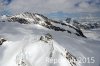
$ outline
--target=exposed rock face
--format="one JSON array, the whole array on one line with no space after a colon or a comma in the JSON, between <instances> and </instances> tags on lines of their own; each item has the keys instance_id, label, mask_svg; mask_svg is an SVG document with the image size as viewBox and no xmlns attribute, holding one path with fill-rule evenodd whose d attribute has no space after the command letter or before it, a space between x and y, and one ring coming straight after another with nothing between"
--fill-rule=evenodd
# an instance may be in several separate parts
<instances>
[{"instance_id":1,"label":"exposed rock face","mask_svg":"<svg viewBox=\"0 0 100 66\"><path fill-rule=\"evenodd\" d=\"M67 18L65 21L68 23L70 23L71 22L71 18Z\"/></svg>"},{"instance_id":2,"label":"exposed rock face","mask_svg":"<svg viewBox=\"0 0 100 66\"><path fill-rule=\"evenodd\" d=\"M4 44L2 43L6 41L8 41L3 38L0 38L0 45Z\"/></svg>"},{"instance_id":3,"label":"exposed rock face","mask_svg":"<svg viewBox=\"0 0 100 66\"><path fill-rule=\"evenodd\" d=\"M80 29L73 25L69 24L71 19L69 18L65 21L69 21L67 22L66 23L53 20L46 17L42 15L37 13L32 13L26 12L18 15L6 17L7 21L10 22L17 22L21 24L37 24L47 28L51 30L57 31L66 32L70 34L74 34L78 36L85 37L86 39L86 37Z\"/></svg>"},{"instance_id":4,"label":"exposed rock face","mask_svg":"<svg viewBox=\"0 0 100 66\"><path fill-rule=\"evenodd\" d=\"M77 61L76 57L71 54L72 53L67 52L66 55L66 60L67 58L72 66L77 66L76 61L77 63Z\"/></svg>"},{"instance_id":5,"label":"exposed rock face","mask_svg":"<svg viewBox=\"0 0 100 66\"><path fill-rule=\"evenodd\" d=\"M48 33L46 34L45 35L40 37L40 40L46 42L47 43L54 38L51 37L53 36Z\"/></svg>"},{"instance_id":6,"label":"exposed rock face","mask_svg":"<svg viewBox=\"0 0 100 66\"><path fill-rule=\"evenodd\" d=\"M84 23L86 22L82 23L81 23L75 20L73 20L73 26L77 27L78 28L87 30L91 29L100 28L100 22L88 22Z\"/></svg>"},{"instance_id":7,"label":"exposed rock face","mask_svg":"<svg viewBox=\"0 0 100 66\"><path fill-rule=\"evenodd\" d=\"M7 20L10 22L18 22L22 24L26 24L30 23L26 20L22 18L14 17L11 18Z\"/></svg>"},{"instance_id":8,"label":"exposed rock face","mask_svg":"<svg viewBox=\"0 0 100 66\"><path fill-rule=\"evenodd\" d=\"M61 52L60 54L64 57L67 59L65 60L68 60L71 65L72 66L77 66L76 62L77 63L78 62L77 58L65 49L64 53ZM49 40L53 40L52 34L51 36L48 32L46 35L45 33L45 35L40 37L40 40L45 42L48 43L51 41ZM53 51L50 53L50 58L53 57L52 52L54 51L54 47L52 42Z\"/></svg>"}]
</instances>

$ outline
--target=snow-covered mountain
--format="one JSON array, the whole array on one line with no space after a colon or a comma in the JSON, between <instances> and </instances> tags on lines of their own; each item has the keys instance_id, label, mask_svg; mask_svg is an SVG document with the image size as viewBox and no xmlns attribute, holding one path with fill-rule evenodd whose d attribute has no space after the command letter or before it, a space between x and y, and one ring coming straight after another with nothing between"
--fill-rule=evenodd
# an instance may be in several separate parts
<instances>
[{"instance_id":1,"label":"snow-covered mountain","mask_svg":"<svg viewBox=\"0 0 100 66\"><path fill-rule=\"evenodd\" d=\"M25 12L25 13L19 15L13 16L9 17L11 16L7 17L5 15L6 20L6 21L5 21L5 19L3 18L4 19L0 22L4 22L9 21L7 22L17 22L23 24L33 24L31 23L36 24L37 24L47 28L50 29L57 31L59 31L64 32L64 31L69 33L72 34L70 33L75 34L78 36L86 37L82 32L82 31L74 26L73 26L70 24L56 21L49 19L46 17L40 14L34 13Z\"/></svg>"},{"instance_id":2,"label":"snow-covered mountain","mask_svg":"<svg viewBox=\"0 0 100 66\"><path fill-rule=\"evenodd\" d=\"M13 16L1 16L0 19L0 66L90 66L99 66L100 64L100 52L99 54L100 46L100 35L99 37L100 30L87 31L82 31L78 28L72 25L65 22L63 22L55 21L44 16L40 14L34 13L25 12L25 13ZM98 32L96 33L94 35L94 32Z\"/></svg>"},{"instance_id":3,"label":"snow-covered mountain","mask_svg":"<svg viewBox=\"0 0 100 66\"><path fill-rule=\"evenodd\" d=\"M94 20L93 22L93 19L91 23L91 21L82 22L77 19L77 20L70 18L68 18L64 21L66 22L70 24L71 24L77 28L84 29L85 30L89 30L93 29L100 28L100 21L96 21ZM85 21L85 20L86 19L82 20Z\"/></svg>"},{"instance_id":4,"label":"snow-covered mountain","mask_svg":"<svg viewBox=\"0 0 100 66\"><path fill-rule=\"evenodd\" d=\"M100 28L100 22L85 22L81 23L77 22L75 22L72 24L78 28L86 30L88 30Z\"/></svg>"}]
</instances>

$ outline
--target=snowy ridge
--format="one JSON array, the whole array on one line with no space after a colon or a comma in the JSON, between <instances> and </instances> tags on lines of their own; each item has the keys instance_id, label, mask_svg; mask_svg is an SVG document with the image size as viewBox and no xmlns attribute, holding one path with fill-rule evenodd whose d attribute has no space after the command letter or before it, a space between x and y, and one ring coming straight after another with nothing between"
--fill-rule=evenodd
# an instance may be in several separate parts
<instances>
[{"instance_id":1,"label":"snowy ridge","mask_svg":"<svg viewBox=\"0 0 100 66\"><path fill-rule=\"evenodd\" d=\"M100 21L95 21L95 20L91 22L92 21L89 21L85 22L85 18L83 21L84 22L82 22L77 19L77 20L69 18L67 18L66 21L63 22L68 22L66 23L71 24L77 28L84 29L85 30L89 30L93 29L100 28ZM92 19L91 18L91 20L92 20Z\"/></svg>"},{"instance_id":2,"label":"snowy ridge","mask_svg":"<svg viewBox=\"0 0 100 66\"><path fill-rule=\"evenodd\" d=\"M83 31L83 32L87 37L88 38L83 38L81 35L81 37L76 35L75 33L82 35L76 30L81 30L75 27L70 24L69 24L62 22L63 23L56 21L52 20L45 17L42 18L42 15L38 14L36 14L41 20L36 22L34 20L30 15L30 19L25 19L27 18L29 18L29 16L25 16L25 13L24 16L20 16L16 15L17 19L17 20L16 20L15 16L4 16L1 18L0 19L0 43L1 41L0 50L0 66L99 66L100 64L100 51L99 53L100 47L100 35L99 37L100 30L92 30L91 32L87 31ZM79 59L80 57L84 59L84 57L86 58L90 58L90 63L86 62L84 63ZM22 18L26 20L25 21L18 20L21 19L19 18L23 19ZM60 31L64 29L66 31ZM41 26L41 22L42 20L42 25ZM11 19L11 18L15 18L15 19ZM96 37L93 35L97 35ZM4 39L5 41L1 40ZM55 26L56 28L53 27ZM93 33L96 32L95 34ZM24 23L22 22L26 22ZM49 21L49 25L48 23ZM27 22L27 25L26 23Z\"/></svg>"},{"instance_id":3,"label":"snowy ridge","mask_svg":"<svg viewBox=\"0 0 100 66\"><path fill-rule=\"evenodd\" d=\"M40 14L34 13L32 13L26 12L22 14L9 17L6 18L8 22L17 22L23 24L33 24L31 23L36 24L38 24L47 28L50 29L57 31L65 32L65 31L71 34L74 34L78 36L85 37L86 39L86 37L80 29L78 29L74 26L70 24L62 22L60 22L49 19L46 17ZM5 22L6 21L1 21L1 22ZM5 18L3 19L5 20Z\"/></svg>"}]
</instances>

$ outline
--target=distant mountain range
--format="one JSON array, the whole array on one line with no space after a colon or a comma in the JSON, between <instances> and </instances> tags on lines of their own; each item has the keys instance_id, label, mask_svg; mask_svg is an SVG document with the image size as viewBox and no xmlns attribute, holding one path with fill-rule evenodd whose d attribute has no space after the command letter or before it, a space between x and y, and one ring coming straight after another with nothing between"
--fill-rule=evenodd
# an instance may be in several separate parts
<instances>
[{"instance_id":1,"label":"distant mountain range","mask_svg":"<svg viewBox=\"0 0 100 66\"><path fill-rule=\"evenodd\" d=\"M21 14L12 16L7 16L5 15L0 17L0 66L99 66L100 64L100 42L100 31L99 29L91 30L89 29L99 28L99 23L90 23L92 22L85 23L81 23L76 20L72 20L71 18L68 18L64 21L58 21L50 19L43 15L42 14L25 12ZM85 62L84 60L85 58Z\"/></svg>"}]
</instances>

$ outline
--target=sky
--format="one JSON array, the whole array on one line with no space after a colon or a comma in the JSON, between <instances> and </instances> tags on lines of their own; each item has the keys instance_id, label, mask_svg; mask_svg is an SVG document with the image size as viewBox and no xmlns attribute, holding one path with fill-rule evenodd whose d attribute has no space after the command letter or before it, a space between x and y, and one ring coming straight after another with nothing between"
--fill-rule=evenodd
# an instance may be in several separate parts
<instances>
[{"instance_id":1,"label":"sky","mask_svg":"<svg viewBox=\"0 0 100 66\"><path fill-rule=\"evenodd\" d=\"M19 14L25 12L30 12L34 13L34 12L46 15L52 18L56 17L59 18L68 17L66 16L71 17L77 17L81 15L82 16L87 16L88 14L92 14L96 16L100 16L100 0L0 0L0 15L12 15Z\"/></svg>"}]
</instances>

